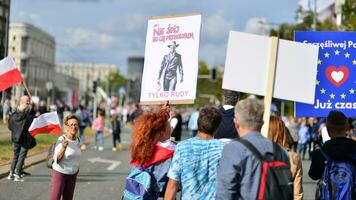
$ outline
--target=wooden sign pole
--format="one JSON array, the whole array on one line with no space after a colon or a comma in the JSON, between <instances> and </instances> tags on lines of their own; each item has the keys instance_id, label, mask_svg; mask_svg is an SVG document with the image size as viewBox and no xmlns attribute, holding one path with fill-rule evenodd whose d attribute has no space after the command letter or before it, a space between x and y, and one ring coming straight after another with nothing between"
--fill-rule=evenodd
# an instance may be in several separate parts
<instances>
[{"instance_id":1,"label":"wooden sign pole","mask_svg":"<svg viewBox=\"0 0 356 200\"><path fill-rule=\"evenodd\" d=\"M274 88L275 76L276 66L277 62L278 48L278 43L279 41L277 37L272 37L271 40L271 46L269 62L268 73L267 82L266 93L264 99L264 114L263 118L264 124L262 128L261 132L263 136L268 137L269 119L270 119L271 107L272 97Z\"/></svg>"},{"instance_id":2,"label":"wooden sign pole","mask_svg":"<svg viewBox=\"0 0 356 200\"><path fill-rule=\"evenodd\" d=\"M22 81L22 83L29 97L31 102L32 102L32 96L29 90L26 82L24 78Z\"/></svg>"}]
</instances>

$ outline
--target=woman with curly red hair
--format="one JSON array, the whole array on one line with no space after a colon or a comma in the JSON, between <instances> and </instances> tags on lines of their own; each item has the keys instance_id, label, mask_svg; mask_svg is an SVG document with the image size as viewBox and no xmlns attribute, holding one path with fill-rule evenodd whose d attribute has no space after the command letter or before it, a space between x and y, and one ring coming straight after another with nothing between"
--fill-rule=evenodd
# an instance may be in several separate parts
<instances>
[{"instance_id":1,"label":"woman with curly red hair","mask_svg":"<svg viewBox=\"0 0 356 200\"><path fill-rule=\"evenodd\" d=\"M165 192L166 186L168 180L167 175L171 162L172 157L174 153L175 145L169 140L170 138L171 131L168 119L169 119L169 110L167 104L159 111L147 112L136 119L133 129L132 142L130 149L132 159L130 163L134 167L133 170L139 168L149 172L153 175L156 183L154 185L153 192L159 197L163 197Z\"/></svg>"}]
</instances>

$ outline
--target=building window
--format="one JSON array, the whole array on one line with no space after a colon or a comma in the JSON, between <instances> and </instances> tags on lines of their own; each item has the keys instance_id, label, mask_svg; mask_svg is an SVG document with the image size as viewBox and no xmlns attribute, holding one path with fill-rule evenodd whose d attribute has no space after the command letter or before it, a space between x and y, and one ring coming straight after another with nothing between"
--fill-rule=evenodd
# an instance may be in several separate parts
<instances>
[{"instance_id":1,"label":"building window","mask_svg":"<svg viewBox=\"0 0 356 200\"><path fill-rule=\"evenodd\" d=\"M15 47L12 47L12 51L15 52Z\"/></svg>"},{"instance_id":2,"label":"building window","mask_svg":"<svg viewBox=\"0 0 356 200\"><path fill-rule=\"evenodd\" d=\"M13 36L13 41L17 40L16 39L16 36Z\"/></svg>"},{"instance_id":3,"label":"building window","mask_svg":"<svg viewBox=\"0 0 356 200\"><path fill-rule=\"evenodd\" d=\"M24 59L20 61L20 66L21 72L22 74L26 74L27 60Z\"/></svg>"},{"instance_id":4,"label":"building window","mask_svg":"<svg viewBox=\"0 0 356 200\"><path fill-rule=\"evenodd\" d=\"M28 42L29 38L26 36L24 37L22 37L21 44L21 52L24 52L28 51Z\"/></svg>"}]
</instances>

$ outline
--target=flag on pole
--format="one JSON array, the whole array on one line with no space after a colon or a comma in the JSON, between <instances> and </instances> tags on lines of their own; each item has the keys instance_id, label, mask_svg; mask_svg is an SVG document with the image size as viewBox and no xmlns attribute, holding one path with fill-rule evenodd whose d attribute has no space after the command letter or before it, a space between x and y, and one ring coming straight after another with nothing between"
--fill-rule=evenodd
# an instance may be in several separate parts
<instances>
[{"instance_id":1,"label":"flag on pole","mask_svg":"<svg viewBox=\"0 0 356 200\"><path fill-rule=\"evenodd\" d=\"M23 79L20 72L16 66L15 61L14 63L13 59L9 56L1 60L0 61L0 91L2 91L8 88L21 82Z\"/></svg>"},{"instance_id":2,"label":"flag on pole","mask_svg":"<svg viewBox=\"0 0 356 200\"><path fill-rule=\"evenodd\" d=\"M34 119L29 129L29 133L33 136L37 135L38 134L61 134L62 132L60 125L60 122L58 117L57 112L48 112L50 113L45 113L41 115Z\"/></svg>"}]
</instances>

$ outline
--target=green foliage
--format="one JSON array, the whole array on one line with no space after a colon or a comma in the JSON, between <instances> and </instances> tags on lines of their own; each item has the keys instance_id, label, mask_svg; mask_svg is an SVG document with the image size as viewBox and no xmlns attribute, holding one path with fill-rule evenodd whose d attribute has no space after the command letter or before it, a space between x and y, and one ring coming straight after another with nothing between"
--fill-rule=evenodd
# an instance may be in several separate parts
<instances>
[{"instance_id":1,"label":"green foliage","mask_svg":"<svg viewBox=\"0 0 356 200\"><path fill-rule=\"evenodd\" d=\"M108 91L110 90L111 92L111 94L115 94L118 95L118 89L122 86L126 86L126 83L127 81L124 76L123 76L118 72L120 71L116 71L114 72L110 72L109 75L104 78L104 79L100 81L100 86Z\"/></svg>"},{"instance_id":2,"label":"green foliage","mask_svg":"<svg viewBox=\"0 0 356 200\"><path fill-rule=\"evenodd\" d=\"M210 75L210 70L207 64L203 61L199 61L199 75L203 75L208 77L200 77L200 79L198 75L198 83L197 87L198 94L196 102L196 105L201 106L207 105L210 104L214 104L214 100L216 99L220 101L221 101L223 92L222 91L221 87L222 83L222 73L217 70L216 79L215 81L211 80ZM208 97L210 96L211 98Z\"/></svg>"},{"instance_id":3,"label":"green foliage","mask_svg":"<svg viewBox=\"0 0 356 200\"><path fill-rule=\"evenodd\" d=\"M345 30L350 31L355 31L356 29L356 1L354 0L345 0L345 3L342 8L342 23L345 29Z\"/></svg>"}]
</instances>

